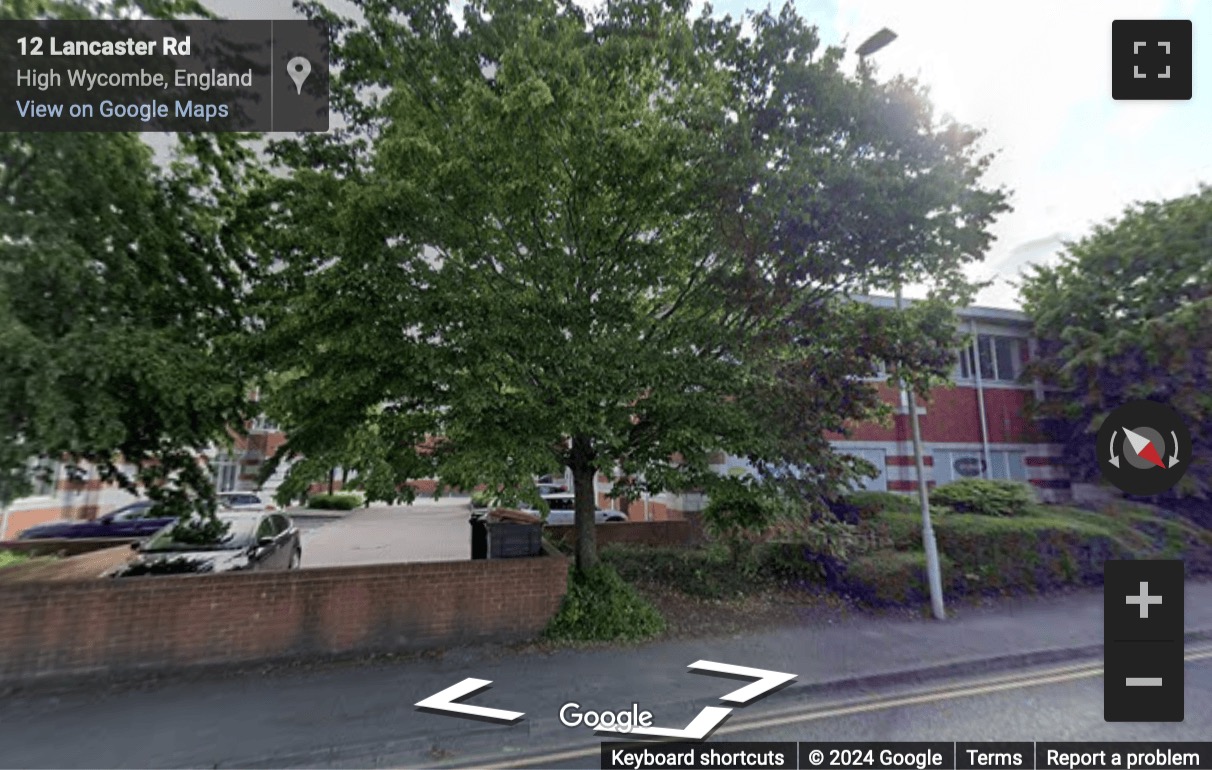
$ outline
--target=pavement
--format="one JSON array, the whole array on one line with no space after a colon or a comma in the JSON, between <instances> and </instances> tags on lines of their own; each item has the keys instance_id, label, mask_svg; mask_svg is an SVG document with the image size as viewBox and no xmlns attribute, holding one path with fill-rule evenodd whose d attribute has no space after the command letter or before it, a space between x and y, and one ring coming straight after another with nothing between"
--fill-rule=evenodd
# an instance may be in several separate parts
<instances>
[{"instance_id":1,"label":"pavement","mask_svg":"<svg viewBox=\"0 0 1212 770\"><path fill-rule=\"evenodd\" d=\"M470 560L468 497L451 497L438 500L422 498L409 505L374 504L349 511L315 511L307 509L293 509L288 511L302 531L303 567L327 567L406 562Z\"/></svg>"},{"instance_id":2,"label":"pavement","mask_svg":"<svg viewBox=\"0 0 1212 770\"><path fill-rule=\"evenodd\" d=\"M579 763L599 740L586 727L568 728L557 719L562 705L575 701L584 710L645 709L659 726L682 727L702 709L739 684L687 672L687 666L700 659L797 674L795 683L742 710L746 719L788 710L814 713L840 697L882 698L860 735L885 736L918 735L895 710L899 691L965 677L1009 677L1028 682L1028 672L1073 661L1095 661L1083 676L1097 678L1103 635L1101 590L1084 590L1062 595L1004 601L985 607L959 607L947 621L854 613L837 621L711 638L665 641L636 646L518 652L489 646L452 649L441 655L370 664L190 675L135 684L16 690L0 701L0 767L330 767L486 765L485 757L514 759L561 750L571 744L580 745ZM1031 691L964 712L966 701L952 699L930 724L946 726L945 714L972 721L981 713L984 739L1023 734L1044 726L1054 735L1079 735L1093 713L1101 715L1101 686ZM467 699L474 705L525 712L517 724L502 725L418 711L414 703L470 677L489 680L492 687ZM1188 650L1212 637L1212 581L1188 581L1185 598ZM1208 664L1188 662L1191 705L1207 704ZM1133 740L1130 726L1102 728L1102 733ZM592 766L554 759L533 766ZM817 725L811 729L840 736L846 732ZM982 686L972 698L1002 691ZM1040 678L1049 686L1075 679ZM1062 707L1066 698L1080 700L1080 707ZM836 711L837 719L857 711Z\"/></svg>"}]
</instances>

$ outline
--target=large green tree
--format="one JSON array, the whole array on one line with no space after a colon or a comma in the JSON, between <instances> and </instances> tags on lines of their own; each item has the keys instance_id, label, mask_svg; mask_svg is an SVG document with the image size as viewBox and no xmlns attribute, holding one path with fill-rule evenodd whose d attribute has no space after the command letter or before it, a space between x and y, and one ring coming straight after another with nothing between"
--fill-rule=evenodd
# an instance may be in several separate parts
<instances>
[{"instance_id":1,"label":"large green tree","mask_svg":"<svg viewBox=\"0 0 1212 770\"><path fill-rule=\"evenodd\" d=\"M358 0L364 22L339 19L319 3L306 6L334 28L334 107L344 116L342 130L276 147L285 174L266 191L265 246L284 266L263 288L261 359L295 374L275 390L294 452L321 451L369 422L410 449L437 435L436 445L399 464L401 480L424 469L451 485L525 485L532 474L567 465L575 481L578 565L595 563L593 480L616 469L646 492L709 485L708 456L719 449L750 458L766 481L780 481L813 500L856 474L855 465L832 454L824 434L881 412L875 388L858 380L882 360L920 383L949 369L955 327L947 304L966 296L962 267L984 251L990 219L1005 207L1002 192L980 186L987 159L976 150L979 133L938 119L915 83L846 73L840 49L821 49L815 30L792 10L750 15L751 36L732 18L689 17L687 2L615 1L594 12L553 0L468 2L459 21L446 2ZM900 314L845 298L902 283L931 283L939 297Z\"/></svg>"},{"instance_id":2,"label":"large green tree","mask_svg":"<svg viewBox=\"0 0 1212 770\"><path fill-rule=\"evenodd\" d=\"M0 470L9 481L6 498L20 493L21 472L30 456L92 463L104 480L150 495L184 517L196 512L213 515L212 484L196 456L246 418L252 371L231 341L247 332L242 302L255 272L235 220L243 179L256 170L240 136L178 135L169 164L158 164L151 148L138 133L21 133L0 135L0 372ZM195 2L26 2L7 0L0 4L2 18L80 18L203 14Z\"/></svg>"},{"instance_id":3,"label":"large green tree","mask_svg":"<svg viewBox=\"0 0 1212 770\"><path fill-rule=\"evenodd\" d=\"M1023 279L1022 294L1042 343L1038 370L1055 390L1041 406L1049 430L1063 444L1076 479L1095 479L1099 474L1094 436L1110 411L1128 400L1147 398L1169 403L1183 415L1190 429L1194 446L1192 465L1176 492L1206 497L1212 485L1212 327L1212 187L1203 187L1196 193L1166 201L1138 203L1068 246L1057 264L1033 267Z\"/></svg>"}]
</instances>

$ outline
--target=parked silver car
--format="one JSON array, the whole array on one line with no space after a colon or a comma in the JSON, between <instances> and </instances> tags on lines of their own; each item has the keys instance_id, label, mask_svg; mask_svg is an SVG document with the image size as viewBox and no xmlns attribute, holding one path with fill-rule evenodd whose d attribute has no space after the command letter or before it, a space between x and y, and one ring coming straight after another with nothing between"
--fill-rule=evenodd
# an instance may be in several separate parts
<instances>
[{"instance_id":1,"label":"parked silver car","mask_svg":"<svg viewBox=\"0 0 1212 770\"><path fill-rule=\"evenodd\" d=\"M550 510L545 523L552 525L572 525L575 520L575 495L569 491L559 493L541 495ZM620 511L595 509L595 519L597 523L612 523L628 521L627 515ZM537 509L529 508L523 508L528 512L540 514Z\"/></svg>"}]
</instances>

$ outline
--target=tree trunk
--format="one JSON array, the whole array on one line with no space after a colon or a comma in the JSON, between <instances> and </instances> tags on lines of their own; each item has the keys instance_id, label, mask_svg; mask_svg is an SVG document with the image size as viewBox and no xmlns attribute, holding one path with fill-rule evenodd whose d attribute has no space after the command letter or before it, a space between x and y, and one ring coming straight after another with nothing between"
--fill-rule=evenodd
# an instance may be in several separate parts
<instances>
[{"instance_id":1,"label":"tree trunk","mask_svg":"<svg viewBox=\"0 0 1212 770\"><path fill-rule=\"evenodd\" d=\"M329 476L328 481L328 494L332 496L335 492L334 484L335 482L335 468L330 468Z\"/></svg>"},{"instance_id":2,"label":"tree trunk","mask_svg":"<svg viewBox=\"0 0 1212 770\"><path fill-rule=\"evenodd\" d=\"M575 514L574 518L576 538L575 561L577 570L585 570L596 566L598 562L595 513L596 507L595 479L597 471L593 450L589 437L584 435L578 435L573 437L570 465L573 477Z\"/></svg>"}]
</instances>

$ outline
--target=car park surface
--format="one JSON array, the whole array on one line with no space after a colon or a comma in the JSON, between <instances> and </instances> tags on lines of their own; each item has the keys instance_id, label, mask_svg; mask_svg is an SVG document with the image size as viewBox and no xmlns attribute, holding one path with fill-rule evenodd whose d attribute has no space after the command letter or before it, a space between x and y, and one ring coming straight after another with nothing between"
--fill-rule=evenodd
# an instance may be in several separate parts
<instances>
[{"instance_id":1,"label":"car park surface","mask_svg":"<svg viewBox=\"0 0 1212 770\"><path fill-rule=\"evenodd\" d=\"M468 497L450 497L437 500L422 498L409 505L374 504L347 512L303 534L303 568L410 562L469 560L471 556ZM302 511L298 517L300 521L306 520Z\"/></svg>"}]
</instances>

